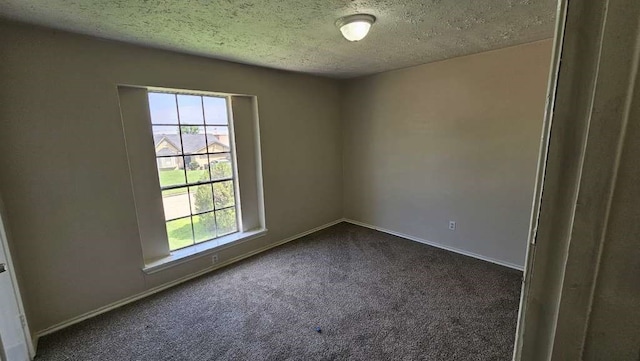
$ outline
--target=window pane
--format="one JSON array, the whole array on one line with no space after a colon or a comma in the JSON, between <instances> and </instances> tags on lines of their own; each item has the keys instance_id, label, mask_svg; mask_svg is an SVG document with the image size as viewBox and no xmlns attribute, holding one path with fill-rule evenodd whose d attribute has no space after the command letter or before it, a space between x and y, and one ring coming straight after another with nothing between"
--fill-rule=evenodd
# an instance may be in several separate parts
<instances>
[{"instance_id":1,"label":"window pane","mask_svg":"<svg viewBox=\"0 0 640 361\"><path fill-rule=\"evenodd\" d=\"M210 212L199 215L193 216L193 222L195 237L195 242L197 243L210 240L216 237L216 228L214 212Z\"/></svg>"},{"instance_id":2,"label":"window pane","mask_svg":"<svg viewBox=\"0 0 640 361\"><path fill-rule=\"evenodd\" d=\"M228 124L226 98L210 97L204 96L203 99L204 107L204 111L206 124L211 125L224 125Z\"/></svg>"},{"instance_id":3,"label":"window pane","mask_svg":"<svg viewBox=\"0 0 640 361\"><path fill-rule=\"evenodd\" d=\"M192 208L194 213L201 213L215 210L214 209L213 202L212 184L206 184L205 185L189 187L189 192Z\"/></svg>"},{"instance_id":4,"label":"window pane","mask_svg":"<svg viewBox=\"0 0 640 361\"><path fill-rule=\"evenodd\" d=\"M182 154L182 145L180 136L178 133L178 126L153 126L153 136L156 155L161 156L178 155Z\"/></svg>"},{"instance_id":5,"label":"window pane","mask_svg":"<svg viewBox=\"0 0 640 361\"><path fill-rule=\"evenodd\" d=\"M220 154L209 154L209 166L212 180L216 180L223 179L232 178L233 174L232 169L231 155L228 153L224 153Z\"/></svg>"},{"instance_id":6,"label":"window pane","mask_svg":"<svg viewBox=\"0 0 640 361\"><path fill-rule=\"evenodd\" d=\"M202 102L200 96L190 95L177 95L178 107L180 118L180 124L184 125L187 124L195 124L197 125L204 124L203 115Z\"/></svg>"},{"instance_id":7,"label":"window pane","mask_svg":"<svg viewBox=\"0 0 640 361\"><path fill-rule=\"evenodd\" d=\"M162 193L163 203L165 216L165 220L169 220L183 217L188 216L191 214L188 192L186 186L185 188L181 188L164 191Z\"/></svg>"},{"instance_id":8,"label":"window pane","mask_svg":"<svg viewBox=\"0 0 640 361\"><path fill-rule=\"evenodd\" d=\"M178 124L177 110L176 103L176 98L174 94L158 93L148 93L149 106L152 124Z\"/></svg>"},{"instance_id":9,"label":"window pane","mask_svg":"<svg viewBox=\"0 0 640 361\"><path fill-rule=\"evenodd\" d=\"M149 92L148 96L157 166L161 187L180 187L161 191L170 249L172 251L238 231L234 183L227 99L223 97ZM215 183L206 182L221 181Z\"/></svg>"},{"instance_id":10,"label":"window pane","mask_svg":"<svg viewBox=\"0 0 640 361\"><path fill-rule=\"evenodd\" d=\"M216 219L218 232L217 236L220 236L235 232L237 231L236 217L235 208L229 208L224 210L216 211Z\"/></svg>"},{"instance_id":11,"label":"window pane","mask_svg":"<svg viewBox=\"0 0 640 361\"><path fill-rule=\"evenodd\" d=\"M233 184L232 181L213 183L214 202L216 210L217 209L233 206L235 203Z\"/></svg>"},{"instance_id":12,"label":"window pane","mask_svg":"<svg viewBox=\"0 0 640 361\"><path fill-rule=\"evenodd\" d=\"M198 155L184 156L184 161L187 166L186 168L187 178L187 183L196 183L210 180L209 172L207 168L208 166L208 157L205 153L205 155Z\"/></svg>"},{"instance_id":13,"label":"window pane","mask_svg":"<svg viewBox=\"0 0 640 361\"><path fill-rule=\"evenodd\" d=\"M207 148L206 137L204 133L204 127L194 126L186 126L182 125L180 128L182 135L182 139L184 154L194 154L198 153L203 154L207 152Z\"/></svg>"},{"instance_id":14,"label":"window pane","mask_svg":"<svg viewBox=\"0 0 640 361\"><path fill-rule=\"evenodd\" d=\"M189 246L194 243L193 237L193 233L191 221L191 217L187 217L167 222L166 225L169 242L169 247L171 251Z\"/></svg>"},{"instance_id":15,"label":"window pane","mask_svg":"<svg viewBox=\"0 0 640 361\"><path fill-rule=\"evenodd\" d=\"M206 129L207 137L207 141L209 146L217 145L221 152L230 152L230 144L229 127L225 126L207 126ZM218 150L213 152L219 152Z\"/></svg>"},{"instance_id":16,"label":"window pane","mask_svg":"<svg viewBox=\"0 0 640 361\"><path fill-rule=\"evenodd\" d=\"M228 127L206 127L207 135L206 133L207 145L207 151L210 153L231 152L230 151L228 131Z\"/></svg>"},{"instance_id":17,"label":"window pane","mask_svg":"<svg viewBox=\"0 0 640 361\"><path fill-rule=\"evenodd\" d=\"M161 158L157 158L157 163L158 171L160 182L161 187L164 187L185 184L185 173L182 167L183 157L163 157Z\"/></svg>"}]
</instances>

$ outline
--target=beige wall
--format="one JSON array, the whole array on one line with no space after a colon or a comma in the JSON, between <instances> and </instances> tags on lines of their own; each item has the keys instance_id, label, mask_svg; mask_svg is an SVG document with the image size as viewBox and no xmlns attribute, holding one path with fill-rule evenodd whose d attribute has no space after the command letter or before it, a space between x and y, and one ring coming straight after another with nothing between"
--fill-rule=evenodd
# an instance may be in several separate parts
<instances>
[{"instance_id":1,"label":"beige wall","mask_svg":"<svg viewBox=\"0 0 640 361\"><path fill-rule=\"evenodd\" d=\"M344 136L344 200L345 216L351 219L514 265L523 267L534 184L552 45L551 39L539 42L488 52L361 78L348 83L343 108ZM456 231L448 231L448 220L457 221Z\"/></svg>"},{"instance_id":2,"label":"beige wall","mask_svg":"<svg viewBox=\"0 0 640 361\"><path fill-rule=\"evenodd\" d=\"M258 95L268 236L220 252L220 262L342 217L342 191L341 142L339 116L339 83L333 80L242 65L88 38L56 31L0 22L0 76L2 83L0 90L0 192L5 200L12 252L16 261L31 327L36 331L211 266L205 257L147 277L142 272L142 256L118 102L117 84L126 84L240 93Z\"/></svg>"},{"instance_id":3,"label":"beige wall","mask_svg":"<svg viewBox=\"0 0 640 361\"><path fill-rule=\"evenodd\" d=\"M146 278L140 271L142 260L117 103L116 82L251 93L259 95L269 237L223 252L224 259L340 217L342 168L344 163L344 208L348 217L512 263L522 263L547 68L551 44L546 41L378 75L349 82L345 102L338 98L338 85L332 81L158 51L21 26L0 24L0 192L6 201L11 247L26 298L32 328L38 330L206 267L206 260L196 261ZM604 56L599 71L621 69L635 75L636 89L604 72L600 78L611 86L595 93L606 100L584 124L594 126L588 147L596 153L581 177L591 177L585 200L578 209L602 209L608 218L595 228L606 227L606 233L578 234L575 253L542 245L562 243L556 232L539 241L537 279L531 284L542 294L579 292L577 301L568 297L571 309L587 306L583 320L564 310L556 323L581 339L579 349L551 323L528 321L545 338L554 337L559 352L577 353L586 360L637 359L640 321L638 280L640 249L637 245L640 189L637 160L640 155L640 98L637 55L637 21L638 4L631 1L612 8L634 22L610 21L609 47L628 49L628 56ZM580 142L581 136L567 127L556 129L556 152L548 169L568 179L562 168L573 168L574 158L583 154L559 145ZM564 71L589 78L597 74L579 67L587 58L580 47L564 59ZM559 258L576 258L575 268L558 267L559 277L544 277L554 253ZM598 206L607 183L592 174L603 168L606 177L613 177L610 210ZM323 146L340 136L338 105L342 103L344 117L344 162L340 143ZM574 43L598 45L585 32L572 30ZM550 300L532 297L530 307L549 312ZM609 162L610 150L606 146L614 136L621 162ZM581 82L565 81L578 88L560 102L566 105L585 88ZM546 359L551 346L538 348L541 356L525 353L526 359ZM583 215L573 226L584 231L592 225ZM570 272L595 277L576 284ZM564 123L582 122L573 111L565 115ZM625 43L618 30L634 31L634 38ZM459 222L455 233L445 230L449 218ZM591 253L584 235L599 238ZM609 99L614 89L633 94ZM591 22L578 22L601 33ZM535 339L525 339L529 345L539 346ZM634 60L626 69L620 62ZM562 288L562 276L571 287ZM592 6L605 9L600 1Z\"/></svg>"},{"instance_id":4,"label":"beige wall","mask_svg":"<svg viewBox=\"0 0 640 361\"><path fill-rule=\"evenodd\" d=\"M149 276L141 272L142 256L118 102L117 83L240 93L258 95L268 236L220 252L221 262L342 217L346 217L516 265L523 261L551 44L547 41L480 54L344 82L260 68L144 48L11 23L0 23L0 75L4 85L0 90L0 170L0 192L5 200L13 250L32 328L35 332L211 266L206 257ZM459 222L456 232L446 230L449 219Z\"/></svg>"}]
</instances>

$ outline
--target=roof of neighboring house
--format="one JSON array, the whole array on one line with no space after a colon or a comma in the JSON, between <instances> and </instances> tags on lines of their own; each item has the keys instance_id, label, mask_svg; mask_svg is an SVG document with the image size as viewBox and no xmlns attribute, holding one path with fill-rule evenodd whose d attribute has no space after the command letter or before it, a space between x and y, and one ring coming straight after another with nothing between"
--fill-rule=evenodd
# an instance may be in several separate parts
<instances>
[{"instance_id":1,"label":"roof of neighboring house","mask_svg":"<svg viewBox=\"0 0 640 361\"><path fill-rule=\"evenodd\" d=\"M176 155L178 152L172 150L168 148L164 148L160 150L155 153L159 156L169 156Z\"/></svg>"},{"instance_id":2,"label":"roof of neighboring house","mask_svg":"<svg viewBox=\"0 0 640 361\"><path fill-rule=\"evenodd\" d=\"M183 149L185 154L200 152L207 147L204 134L182 134L182 139ZM164 139L177 149L180 149L180 135L176 134L154 134L154 145L157 147L162 141ZM207 133L206 138L209 142L209 146L216 144L220 145L226 150L228 150L228 146L219 141L215 135ZM174 155L165 150L161 153L168 153L166 154L162 154L158 153L158 155Z\"/></svg>"}]
</instances>

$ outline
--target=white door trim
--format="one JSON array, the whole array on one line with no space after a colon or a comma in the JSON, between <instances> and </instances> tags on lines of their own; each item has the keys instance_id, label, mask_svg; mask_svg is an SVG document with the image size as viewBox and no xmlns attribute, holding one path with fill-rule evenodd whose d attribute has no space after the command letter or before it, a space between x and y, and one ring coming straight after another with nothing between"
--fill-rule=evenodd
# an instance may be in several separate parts
<instances>
[{"instance_id":1,"label":"white door trim","mask_svg":"<svg viewBox=\"0 0 640 361\"><path fill-rule=\"evenodd\" d=\"M555 33L548 85L544 119L543 123L536 176L536 182L534 192L525 261L515 341L513 357L514 361L522 360L522 353L524 338L526 309L530 301L531 291L530 286L533 275L537 233L540 220L540 211L548 157L551 128L558 84L567 13L567 0L559 0L557 5Z\"/></svg>"},{"instance_id":2,"label":"white door trim","mask_svg":"<svg viewBox=\"0 0 640 361\"><path fill-rule=\"evenodd\" d=\"M30 359L35 358L35 349L33 341L26 317L18 282L14 271L14 267L8 243L8 236L5 227L4 214L4 205L0 197L0 246L4 251L9 275L11 279L11 283L13 288L16 301L22 322L23 333L28 352Z\"/></svg>"},{"instance_id":3,"label":"white door trim","mask_svg":"<svg viewBox=\"0 0 640 361\"><path fill-rule=\"evenodd\" d=\"M580 1L560 0L554 57L541 152L541 158L532 221L514 357L515 361L570 360L583 360L590 328L590 320L613 198L622 149L626 142L626 130L630 115L629 110L640 90L636 81L640 67L640 4L635 0L598 0Z\"/></svg>"}]
</instances>

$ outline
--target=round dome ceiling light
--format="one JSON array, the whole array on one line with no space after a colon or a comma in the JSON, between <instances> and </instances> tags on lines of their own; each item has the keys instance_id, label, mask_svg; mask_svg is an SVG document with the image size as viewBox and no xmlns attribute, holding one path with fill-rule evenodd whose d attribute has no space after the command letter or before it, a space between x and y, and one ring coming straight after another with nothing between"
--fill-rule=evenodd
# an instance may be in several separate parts
<instances>
[{"instance_id":1,"label":"round dome ceiling light","mask_svg":"<svg viewBox=\"0 0 640 361\"><path fill-rule=\"evenodd\" d=\"M359 41L366 37L372 25L376 19L373 15L365 14L355 14L338 19L336 23L340 30L343 36L348 40L354 42Z\"/></svg>"}]
</instances>

